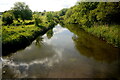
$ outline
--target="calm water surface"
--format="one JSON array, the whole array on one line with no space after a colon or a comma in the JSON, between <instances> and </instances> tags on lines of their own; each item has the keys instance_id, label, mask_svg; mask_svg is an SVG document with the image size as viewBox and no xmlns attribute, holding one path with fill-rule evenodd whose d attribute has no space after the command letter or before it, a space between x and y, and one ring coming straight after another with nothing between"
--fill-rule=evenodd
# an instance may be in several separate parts
<instances>
[{"instance_id":1,"label":"calm water surface","mask_svg":"<svg viewBox=\"0 0 120 80\"><path fill-rule=\"evenodd\" d=\"M33 41L31 45L27 47L23 50L18 51L15 53L11 54L8 56L3 57L3 70L2 68L3 74L3 78L99 78L108 77L106 78L115 77L119 77L120 71L120 60L118 50L120 49L115 48L110 45L106 44L105 41L100 40L97 38L85 32L81 29L80 29L75 25L65 25L63 28L62 26L58 24L58 25L53 28L53 29L48 31L45 35L41 36L40 36L35 40Z\"/></svg>"}]
</instances>

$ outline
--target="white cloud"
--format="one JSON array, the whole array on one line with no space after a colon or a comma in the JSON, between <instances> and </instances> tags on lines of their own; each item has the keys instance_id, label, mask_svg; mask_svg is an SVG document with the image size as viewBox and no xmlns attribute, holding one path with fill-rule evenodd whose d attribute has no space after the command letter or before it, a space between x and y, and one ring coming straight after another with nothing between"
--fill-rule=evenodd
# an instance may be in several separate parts
<instances>
[{"instance_id":1,"label":"white cloud","mask_svg":"<svg viewBox=\"0 0 120 80\"><path fill-rule=\"evenodd\" d=\"M25 2L28 6L29 4L30 9L32 9L32 11L41 11L45 10L50 11L58 11L62 9L63 8L68 8L74 5L76 5L74 4L78 1L76 0L1 0L0 3L0 9L1 7L0 12L2 11L9 10L12 6L13 8L13 4L16 2Z\"/></svg>"}]
</instances>

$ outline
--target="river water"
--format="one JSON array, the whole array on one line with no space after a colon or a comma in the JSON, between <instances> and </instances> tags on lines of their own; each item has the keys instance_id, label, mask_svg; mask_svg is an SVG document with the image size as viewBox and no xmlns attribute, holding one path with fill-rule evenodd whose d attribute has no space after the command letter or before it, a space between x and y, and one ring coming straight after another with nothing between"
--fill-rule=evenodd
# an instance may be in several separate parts
<instances>
[{"instance_id":1,"label":"river water","mask_svg":"<svg viewBox=\"0 0 120 80\"><path fill-rule=\"evenodd\" d=\"M24 49L3 57L3 61L2 76L4 78L115 78L119 77L120 71L120 66L119 49L112 46L108 44L104 41L100 40L97 38L87 33L75 25L66 25L63 27L59 24L54 27L54 28L50 30L45 34L43 36L39 36L36 40L33 41L31 45L28 46Z\"/></svg>"}]
</instances>

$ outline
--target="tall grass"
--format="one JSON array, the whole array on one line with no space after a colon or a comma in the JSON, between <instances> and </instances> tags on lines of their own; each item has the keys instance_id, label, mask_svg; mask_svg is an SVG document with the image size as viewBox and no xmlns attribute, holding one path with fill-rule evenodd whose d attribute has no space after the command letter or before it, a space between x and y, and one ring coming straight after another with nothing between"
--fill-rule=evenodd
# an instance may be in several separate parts
<instances>
[{"instance_id":1,"label":"tall grass","mask_svg":"<svg viewBox=\"0 0 120 80\"><path fill-rule=\"evenodd\" d=\"M49 22L45 21L47 22L43 22L38 26L33 25L35 24L25 25L25 24L17 26L16 25L12 25L2 26L2 42L3 44L9 42L13 42L14 44L14 41L18 41L21 39L21 35L23 38L23 36L27 38L27 37L31 37L32 38L33 37L34 39L34 35L38 32L39 32L44 29L48 28L55 25L55 23L53 22ZM31 20L29 22L27 19L25 22L27 24L28 22L28 24L34 21ZM15 23L18 24L18 22Z\"/></svg>"},{"instance_id":2,"label":"tall grass","mask_svg":"<svg viewBox=\"0 0 120 80\"><path fill-rule=\"evenodd\" d=\"M100 38L103 38L101 39L108 41L106 42L114 45L114 46L119 47L120 47L120 36L119 38L120 34L119 33L120 29L120 25L109 25L111 26L105 25L94 25L93 27L89 28L84 28L86 31Z\"/></svg>"},{"instance_id":3,"label":"tall grass","mask_svg":"<svg viewBox=\"0 0 120 80\"><path fill-rule=\"evenodd\" d=\"M34 33L41 30L41 29L33 25L21 25L19 26L2 26L2 42L4 43L9 42L15 40L19 40L21 36L30 37L28 36L33 36Z\"/></svg>"}]
</instances>

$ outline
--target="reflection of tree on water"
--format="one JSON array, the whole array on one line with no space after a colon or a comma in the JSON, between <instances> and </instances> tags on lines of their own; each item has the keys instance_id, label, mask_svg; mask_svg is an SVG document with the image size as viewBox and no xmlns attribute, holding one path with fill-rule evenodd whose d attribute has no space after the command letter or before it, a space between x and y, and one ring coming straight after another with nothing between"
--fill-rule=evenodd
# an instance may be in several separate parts
<instances>
[{"instance_id":1,"label":"reflection of tree on water","mask_svg":"<svg viewBox=\"0 0 120 80\"><path fill-rule=\"evenodd\" d=\"M83 30L82 30L78 27L74 25L70 26L72 25L67 25L66 27L72 32L75 34L77 34L72 37L75 44L75 46L80 53L88 57L94 58L95 60L100 61L111 63L111 62L116 61L119 59L119 49L115 48L108 44L104 41L102 41L95 37L87 33Z\"/></svg>"},{"instance_id":2,"label":"reflection of tree on water","mask_svg":"<svg viewBox=\"0 0 120 80\"><path fill-rule=\"evenodd\" d=\"M38 37L37 39L36 37L36 41L35 45L39 47L41 47L42 42L43 38L42 37Z\"/></svg>"},{"instance_id":3,"label":"reflection of tree on water","mask_svg":"<svg viewBox=\"0 0 120 80\"><path fill-rule=\"evenodd\" d=\"M53 35L53 30L52 29L48 31L47 34L47 38L50 39Z\"/></svg>"}]
</instances>

